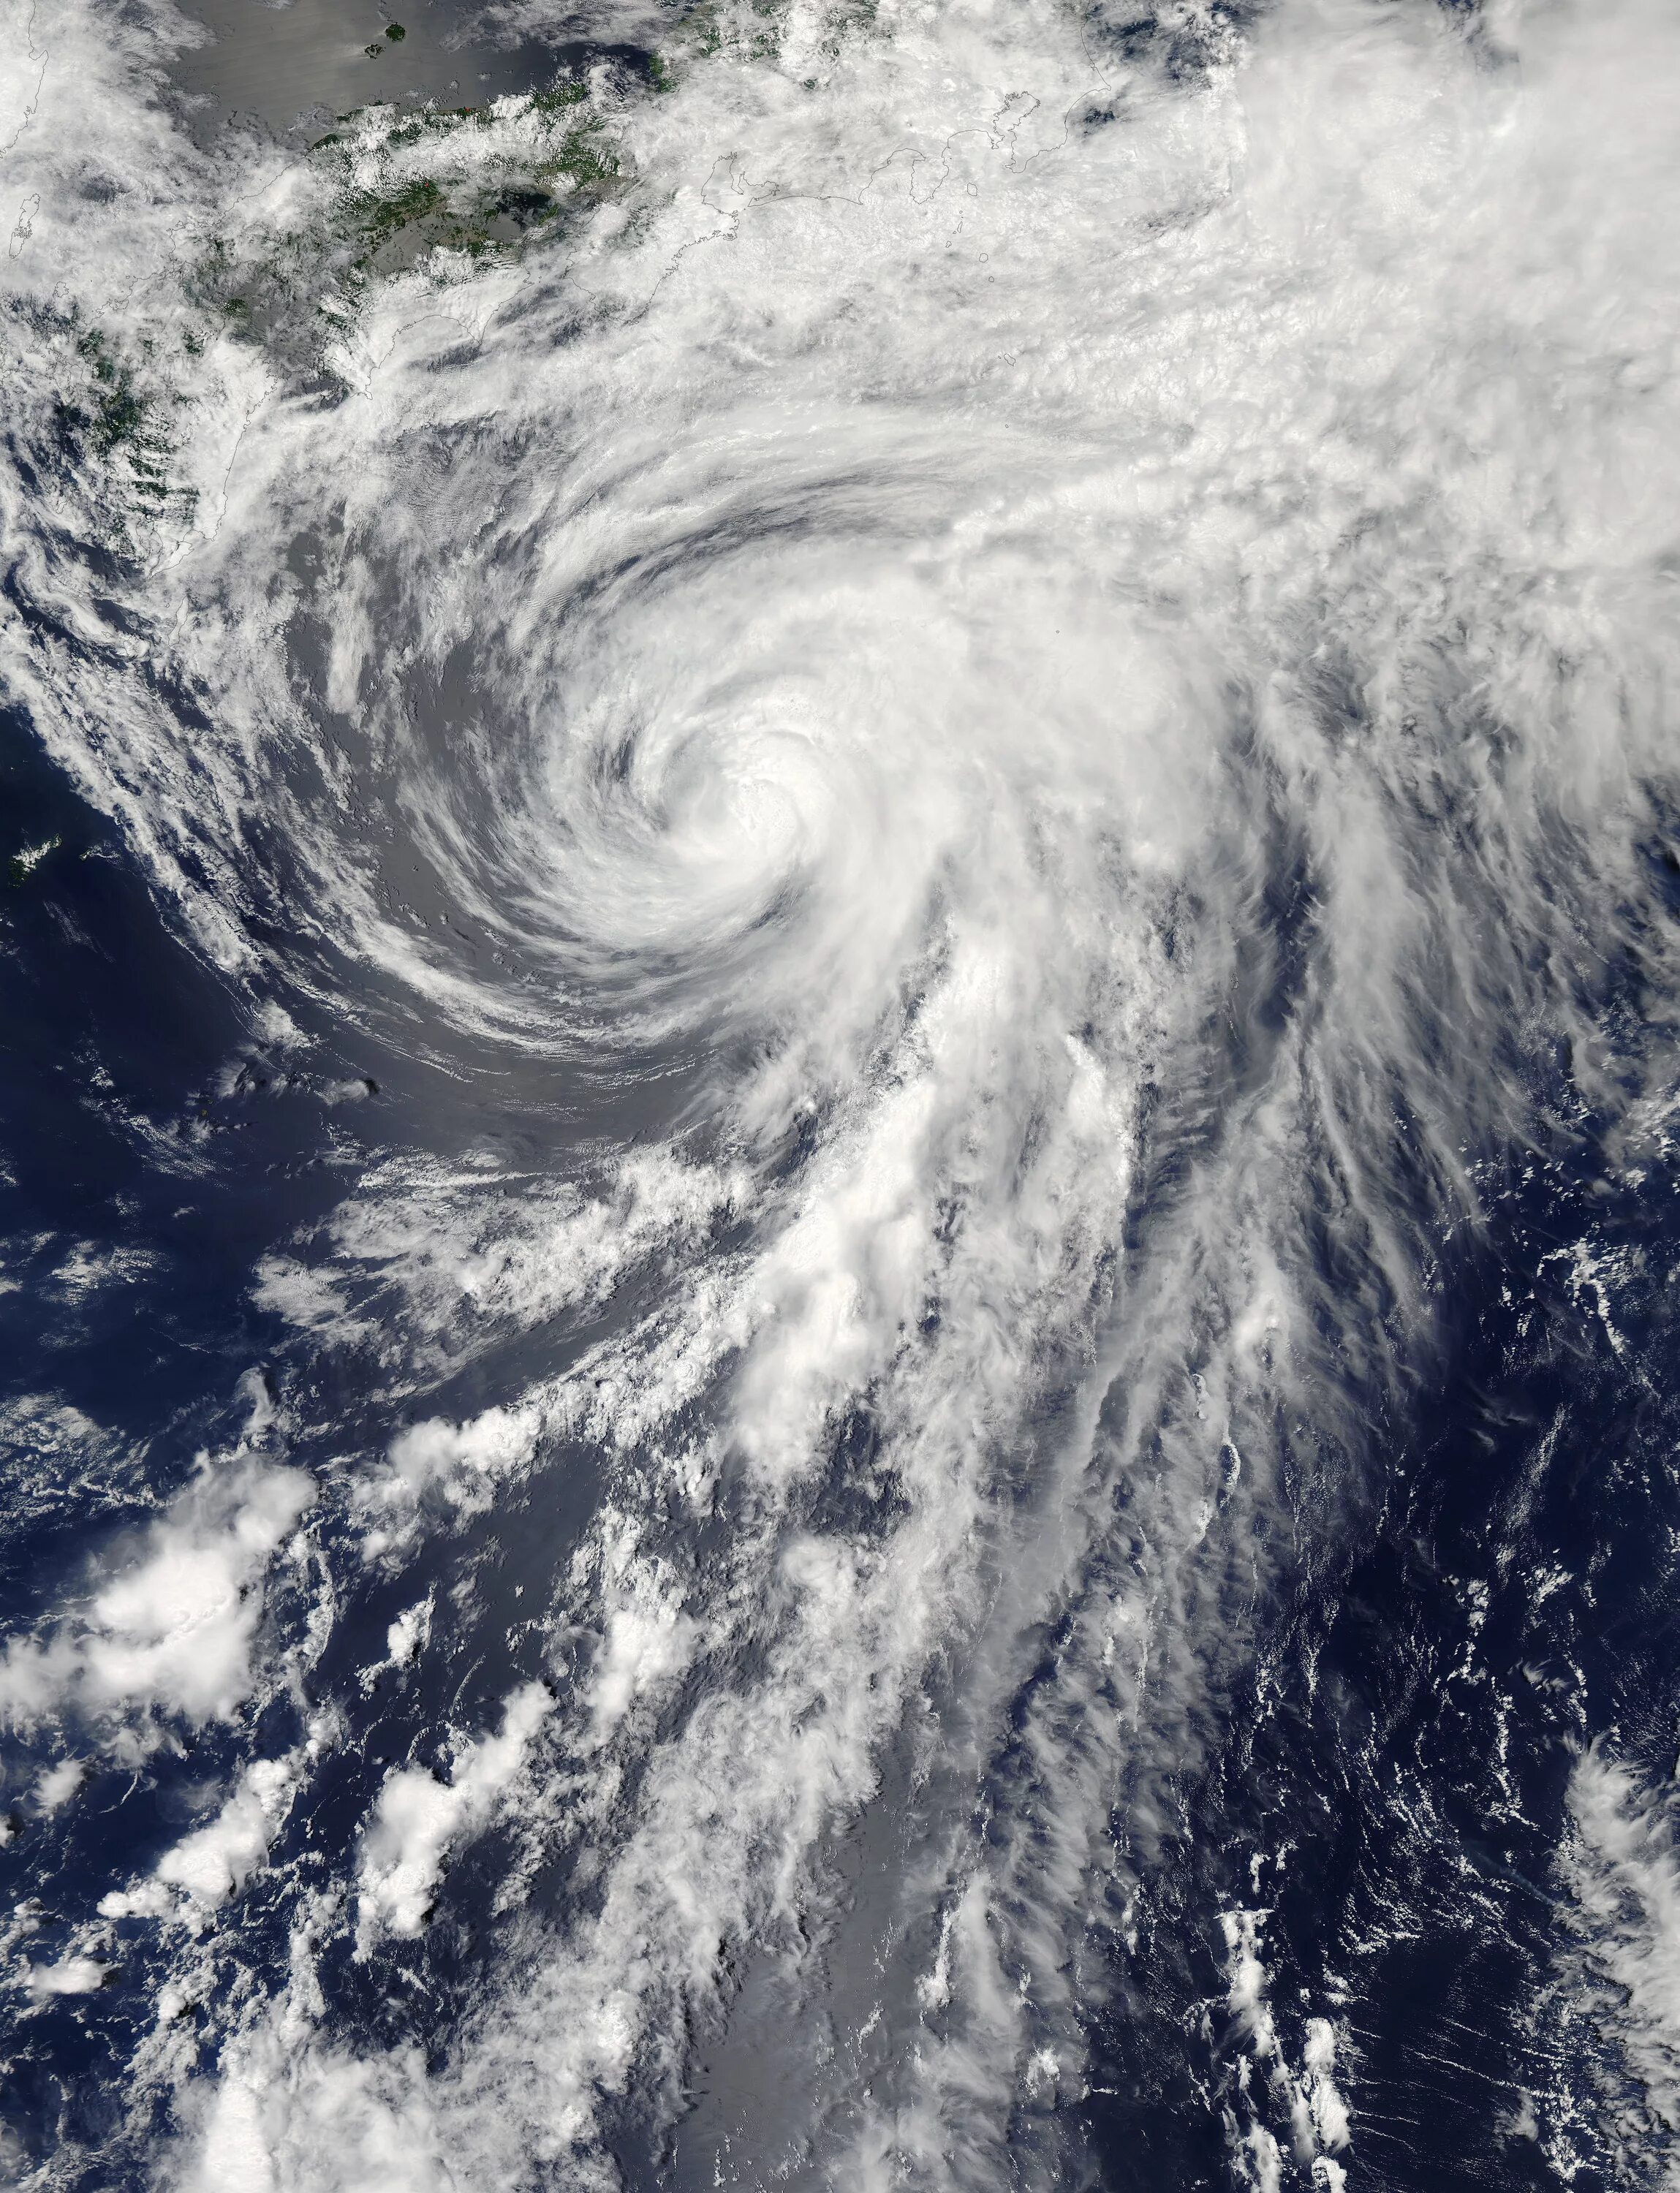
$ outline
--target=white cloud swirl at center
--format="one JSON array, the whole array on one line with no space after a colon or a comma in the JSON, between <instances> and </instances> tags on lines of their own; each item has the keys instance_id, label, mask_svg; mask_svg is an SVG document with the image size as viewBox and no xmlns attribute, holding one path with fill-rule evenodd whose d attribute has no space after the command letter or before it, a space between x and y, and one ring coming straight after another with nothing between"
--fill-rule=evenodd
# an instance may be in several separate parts
<instances>
[{"instance_id":1,"label":"white cloud swirl at center","mask_svg":"<svg viewBox=\"0 0 1680 2193\"><path fill-rule=\"evenodd\" d=\"M434 2077L312 2032L307 1985L232 2038L195 2168L255 2152L270 2184L493 2184L603 2175L612 2098L633 2088L660 2134L677 2116L683 2036L725 2017L725 1961L777 1965L808 2000L845 1992L823 1953L841 1921L826 1854L918 1726L940 1803L877 1941L938 1943L925 1986L880 1991L898 2060L873 2100L840 2059L794 2064L806 2127L850 2182L1005 2183L1014 2099L1080 2063L1069 1949L1111 1887L1105 1824L1123 1766L1147 1847L1155 1765L1192 1754L1227 1653L1224 1587L1268 1576L1242 1526L1283 1505L1293 1421L1335 1449L1357 1383L1426 1330L1425 1241L1467 1205L1470 1160L1526 1125L1522 1043L1590 1035L1591 959L1618 935L1669 757L1676 165L1663 134L1680 54L1653 10L1537 9L1503 61L1429 11L1296 1L1191 87L1160 84L1050 9L886 9L867 37L795 8L776 69L717 63L624 119L641 193L552 261L444 289L397 281L340 360L354 396L272 398L249 418L214 530L137 591L211 725L198 759L215 799L180 810L178 728L118 661L74 673L109 729L78 764L251 916L282 902L264 846L286 848L284 972L330 993L330 954L376 974L415 1050L460 1070L608 1057L632 1080L670 1046L702 1062L698 1125L725 1152L743 1239L725 1256L674 1220L656 1304L518 1403L608 1457L608 1494L548 1609L555 1639L593 1640L572 1692L426 1856L427 1894L453 1836L506 1802L588 1852L594 1901L564 1927L503 1913L505 1957ZM970 1809L1050 1620L1068 1641L1021 1720L1040 1784L978 1832ZM849 1419L871 1425L863 1520L826 1518L819 1491ZM1150 1131L1180 1157L1155 1212L1137 1205ZM661 1529L667 1514L730 1524L702 1564ZM462 1178L434 1222L450 1239L483 1190ZM365 1211L337 1228L338 1266L380 1229ZM402 1305L392 1328L427 1331L432 1280Z\"/></svg>"}]
</instances>

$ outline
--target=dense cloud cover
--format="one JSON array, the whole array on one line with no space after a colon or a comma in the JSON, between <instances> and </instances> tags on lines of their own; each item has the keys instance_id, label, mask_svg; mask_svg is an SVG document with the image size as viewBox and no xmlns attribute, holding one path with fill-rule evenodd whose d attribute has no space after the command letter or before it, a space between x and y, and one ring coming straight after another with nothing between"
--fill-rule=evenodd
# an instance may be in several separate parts
<instances>
[{"instance_id":1,"label":"dense cloud cover","mask_svg":"<svg viewBox=\"0 0 1680 2193\"><path fill-rule=\"evenodd\" d=\"M138 1990L111 2152L170 2187L391 2190L792 2182L977 2188L1101 2179L1091 2109L1180 1928L1206 1967L1168 2047L1235 2183L1344 2184L1361 2150L1357 1966L1413 1920L1355 1916L1281 2000L1271 1914L1303 1824L1261 1807L1199 1886L1168 1890L1203 1771L1242 1785L1289 1609L1326 1607L1387 1517L1408 1423L1451 1352L1442 1303L1512 1182L1550 1163L1560 1118L1634 1189L1668 1162L1675 935L1660 856L1673 799L1680 34L1654 3L1461 10L1327 0L1150 19L1039 4L814 5L670 33L656 90L600 67L563 219L517 250L432 249L341 280L328 246L357 191L421 209L461 166L546 158L546 110L509 95L458 146L374 110L314 158L233 135L196 148L156 85L181 20L66 4L7 16L9 277L6 667L14 699L246 1016L249 1052L367 1140L322 1216L280 1231L247 1277L273 1360L149 1518L66 1560L0 1658L0 1709L54 1818L78 1803L74 1762L169 1773L204 1729L226 1747L186 1828L56 1910L52 1955L18 1940L20 2016ZM1476 2135L1547 2168L1658 2169L1680 2088L1680 1915L1662 1761L1596 1703L1562 1732L1547 1950L1524 1979L1533 2055ZM1617 1304L1645 1267L1580 1234L1550 1281L1638 1378ZM205 304L208 266L301 267L313 252L327 284L264 327ZM1549 2056L1545 2006L1597 1990L1597 2038ZM1535 1583L1519 1516L1498 1578L1557 1614L1579 1582ZM92 2146L35 2144L42 2184L83 2184ZM1310 1698L1331 1615L1287 1634ZM1381 1767L1347 1704L1344 1786ZM1464 1582L1470 1669L1492 1587ZM123 440L123 391L156 427Z\"/></svg>"}]
</instances>

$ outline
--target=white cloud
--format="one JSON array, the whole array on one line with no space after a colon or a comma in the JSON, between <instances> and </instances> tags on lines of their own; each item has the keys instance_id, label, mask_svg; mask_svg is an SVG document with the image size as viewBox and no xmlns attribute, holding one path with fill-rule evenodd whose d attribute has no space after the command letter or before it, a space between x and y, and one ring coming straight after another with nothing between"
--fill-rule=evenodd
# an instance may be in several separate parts
<instances>
[{"instance_id":1,"label":"white cloud","mask_svg":"<svg viewBox=\"0 0 1680 2193\"><path fill-rule=\"evenodd\" d=\"M459 1748L447 1784L421 1768L394 1769L387 1778L361 1844L357 1939L363 1955L381 1931L411 1936L420 1932L433 1903L446 1857L455 1843L486 1826L520 1770L530 1738L553 1703L542 1685L531 1684L509 1694L500 1732Z\"/></svg>"},{"instance_id":2,"label":"white cloud","mask_svg":"<svg viewBox=\"0 0 1680 2193\"><path fill-rule=\"evenodd\" d=\"M258 1586L264 1572L314 1497L310 1480L298 1469L248 1463L206 1466L166 1512L106 1561L89 1595L34 1637L13 1638L0 1658L0 1709L14 1726L27 1727L72 1713L98 1725L155 1712L179 1714L196 1723L232 1716L258 1680L254 1660L264 1603Z\"/></svg>"},{"instance_id":3,"label":"white cloud","mask_svg":"<svg viewBox=\"0 0 1680 2193\"><path fill-rule=\"evenodd\" d=\"M387 1649L390 1663L397 1666L410 1665L423 1648L429 1635L433 1608L430 1598L407 1609L393 1619L387 1630Z\"/></svg>"},{"instance_id":4,"label":"white cloud","mask_svg":"<svg viewBox=\"0 0 1680 2193\"><path fill-rule=\"evenodd\" d=\"M264 1268L259 1305L363 1353L372 1399L423 1413L351 1495L371 1551L415 1529L426 1500L489 1511L563 1427L593 1444L611 1494L552 1578L554 1638L593 1654L562 1703L571 1779L547 1784L532 1692L443 1777L399 1769L337 1875L364 1941L420 1928L450 1850L493 1818L587 1845L593 1893L568 1933L496 1932L471 2030L435 2036L442 2071L347 2061L300 2015L269 2056L229 2048L186 2178L303 2184L510 2182L539 2154L582 2184L605 2167L598 2109L639 2064L653 2120L680 2112L679 2042L758 1950L819 1996L822 1926L843 1917L871 1971L958 1881L943 1963L901 1989L895 2088L851 2087L845 2051L765 2072L808 2121L857 2128L832 2174L861 2186L902 2137L933 2184L1003 2183L1023 2067L1081 2059L1075 1954L1109 1881L1116 1789L1145 1847L1244 1640L1226 1610L1264 1601L1281 1424L1330 1455L1431 1313L1427 1250L1472 1204L1465 1155L1531 1127L1513 1031L1587 1061L1579 940L1623 935L1651 784L1672 773L1671 553L1680 409L1672 354L1677 43L1660 9L1561 0L1520 26L1521 69L1484 68L1442 9L1281 0L1201 83L1164 83L1047 2L880 7L865 33L794 0L775 62L742 43L622 117L641 181L553 251L443 289L423 269L367 289L351 402L275 401L256 344L217 343L178 407L204 522L129 581L122 632L14 489L19 589L51 611L7 630L41 734L235 968L283 904L298 957L381 985L439 1075L555 1098L553 1163L373 1165L316 1240ZM11 1715L228 1714L256 1681L261 1576L305 1497L295 1477L250 1467L232 1506L196 1495L0 1670ZM88 50L87 115L62 91L22 274L135 337L179 251L237 203L267 221L308 186L194 164L67 0L65 57ZM1298 2152L1346 2144L1334 2031L1279 2037L1254 1914L1236 1915L1228 1998L1267 2108ZM1660 2083L1662 1870L1620 1800L1581 1834L1636 1902L1603 1923ZM937 1815L903 1871L840 1901L826 1863L907 1729ZM261 1795L239 1785L170 1893L221 1893L256 1849ZM530 1373L464 1423L429 1397L453 1363L518 1336ZM347 735L324 741L286 637L313 622ZM49 419L62 363L41 320L8 394ZM186 770L156 665L209 702ZM129 183L108 225L86 216L75 178L98 157ZM1280 2134L1254 2116L1234 2150L1257 2185L1280 2182ZM444 735L425 713L455 664L473 665L474 710ZM1004 1731L1035 1763L1031 1805L987 1778ZM1144 1210L1139 1152L1162 1160L1167 1223Z\"/></svg>"},{"instance_id":5,"label":"white cloud","mask_svg":"<svg viewBox=\"0 0 1680 2193\"><path fill-rule=\"evenodd\" d=\"M595 1738L602 1741L620 1723L639 1698L662 1693L687 1667L698 1632L696 1625L674 1601L672 1585L656 1566L637 1562L633 1555L613 1566L615 1572L605 1612L605 1629L588 1690Z\"/></svg>"},{"instance_id":6,"label":"white cloud","mask_svg":"<svg viewBox=\"0 0 1680 2193\"><path fill-rule=\"evenodd\" d=\"M37 1784L34 1794L36 1805L45 1813L55 1811L76 1794L87 1776L88 1764L84 1760L67 1759L49 1769Z\"/></svg>"},{"instance_id":7,"label":"white cloud","mask_svg":"<svg viewBox=\"0 0 1680 2193\"><path fill-rule=\"evenodd\" d=\"M297 1783L298 1761L290 1757L253 1761L243 1770L237 1786L213 1819L164 1852L148 1876L123 1891L112 1891L101 1899L98 1909L104 1917L163 1916L180 1910L194 1923L239 1892L266 1861L272 1838L290 1809Z\"/></svg>"},{"instance_id":8,"label":"white cloud","mask_svg":"<svg viewBox=\"0 0 1680 2193\"><path fill-rule=\"evenodd\" d=\"M410 1494L441 1484L456 1501L466 1501L484 1485L520 1468L530 1457L541 1427L540 1417L532 1410L509 1411L496 1406L460 1426L441 1419L426 1419L399 1435L391 1446L390 1459L396 1480Z\"/></svg>"},{"instance_id":9,"label":"white cloud","mask_svg":"<svg viewBox=\"0 0 1680 2193\"><path fill-rule=\"evenodd\" d=\"M186 2112L196 2135L174 2161L166 2181L186 2193L453 2193L455 2182L439 2156L437 2129L426 2097L423 2068L408 2051L370 2064L325 2047L301 2054L272 2028L261 2027L240 2037L229 2052L220 2079L191 2095Z\"/></svg>"},{"instance_id":10,"label":"white cloud","mask_svg":"<svg viewBox=\"0 0 1680 2193\"><path fill-rule=\"evenodd\" d=\"M31 1994L37 1999L91 1993L104 1985L109 1967L93 1956L71 1955L51 1966L30 1967L26 1980Z\"/></svg>"},{"instance_id":11,"label":"white cloud","mask_svg":"<svg viewBox=\"0 0 1680 2193\"><path fill-rule=\"evenodd\" d=\"M1264 1933L1270 1913L1263 1910L1236 1910L1219 1915L1226 1950L1227 2007L1241 2045L1236 2078L1224 2096L1224 2117L1236 2174L1264 2193L1282 2184L1285 2138L1296 2162L1311 2171L1314 2184L1337 2193L1346 2173L1336 2156L1348 2150L1352 2139L1351 2113L1333 2078L1340 2044L1335 2023L1322 2016L1308 2016L1301 2030L1299 2072L1291 2067L1270 1998L1270 1975L1265 1961Z\"/></svg>"},{"instance_id":12,"label":"white cloud","mask_svg":"<svg viewBox=\"0 0 1680 2193\"><path fill-rule=\"evenodd\" d=\"M1666 2125L1680 2124L1680 1849L1675 1835L1676 1794L1672 1785L1646 1786L1625 1762L1596 1747L1583 1752L1571 1772L1568 1795L1573 1830L1559 1868L1569 1899L1563 1914L1572 1938L1562 1961L1566 2027L1582 2024L1595 2041L1586 2069L1597 2091L1593 2104L1603 2155L1636 2154L1648 2139L1634 2095ZM1543 2143L1560 2164L1571 2161L1568 2119Z\"/></svg>"}]
</instances>

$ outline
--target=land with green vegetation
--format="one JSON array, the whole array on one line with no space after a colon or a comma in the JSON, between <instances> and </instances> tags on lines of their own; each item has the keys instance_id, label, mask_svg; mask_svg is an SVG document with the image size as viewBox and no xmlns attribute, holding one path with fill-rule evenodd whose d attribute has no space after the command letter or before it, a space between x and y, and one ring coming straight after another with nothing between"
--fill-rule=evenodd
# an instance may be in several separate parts
<instances>
[{"instance_id":1,"label":"land with green vegetation","mask_svg":"<svg viewBox=\"0 0 1680 2193\"><path fill-rule=\"evenodd\" d=\"M622 140L622 117L638 98L661 98L677 90L686 68L720 53L743 62L777 57L786 0L701 0L666 53L648 56L645 77L562 78L544 89L454 108L372 104L342 115L244 222L190 243L182 289L150 333L115 335L61 314L48 331L60 360L54 418L60 448L112 515L112 546L124 548L135 523L191 518L192 492L170 482L171 419L204 381L198 364L217 344L249 345L283 382L301 387L335 375L344 343L376 292L402 277L445 285L550 246L635 180ZM852 28L873 13L873 0L843 0L838 20ZM405 37L403 25L387 23L378 51Z\"/></svg>"}]
</instances>

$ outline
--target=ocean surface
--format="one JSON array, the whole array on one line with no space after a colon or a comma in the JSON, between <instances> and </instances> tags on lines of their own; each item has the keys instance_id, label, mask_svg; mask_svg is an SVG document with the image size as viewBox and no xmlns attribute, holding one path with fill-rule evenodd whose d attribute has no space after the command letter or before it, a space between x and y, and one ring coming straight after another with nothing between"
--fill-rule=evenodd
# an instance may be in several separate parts
<instances>
[{"instance_id":1,"label":"ocean surface","mask_svg":"<svg viewBox=\"0 0 1680 2193\"><path fill-rule=\"evenodd\" d=\"M352 0L0 0L0 2184L71 2193L1374 2192L1680 2189L1680 15L1654 0L611 0L381 11Z\"/></svg>"}]
</instances>

